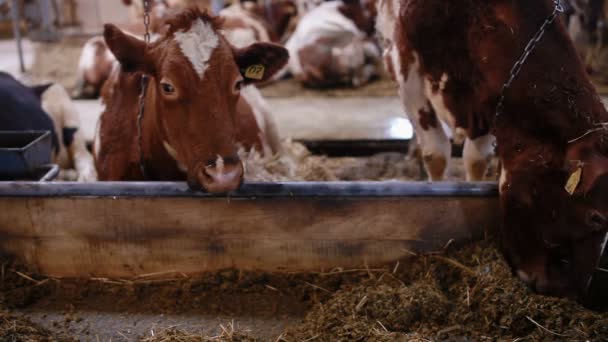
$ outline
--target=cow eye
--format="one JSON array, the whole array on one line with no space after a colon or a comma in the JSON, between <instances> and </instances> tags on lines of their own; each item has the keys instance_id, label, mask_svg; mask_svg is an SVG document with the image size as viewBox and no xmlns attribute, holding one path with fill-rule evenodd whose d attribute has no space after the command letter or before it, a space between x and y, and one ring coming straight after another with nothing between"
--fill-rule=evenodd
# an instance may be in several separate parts
<instances>
[{"instance_id":1,"label":"cow eye","mask_svg":"<svg viewBox=\"0 0 608 342\"><path fill-rule=\"evenodd\" d=\"M171 84L163 82L161 84L161 88L164 93L170 95L174 93L175 91L175 89Z\"/></svg>"},{"instance_id":2,"label":"cow eye","mask_svg":"<svg viewBox=\"0 0 608 342\"><path fill-rule=\"evenodd\" d=\"M243 85L243 79L239 79L241 80L236 81L234 88L235 92L236 92L240 91Z\"/></svg>"}]
</instances>

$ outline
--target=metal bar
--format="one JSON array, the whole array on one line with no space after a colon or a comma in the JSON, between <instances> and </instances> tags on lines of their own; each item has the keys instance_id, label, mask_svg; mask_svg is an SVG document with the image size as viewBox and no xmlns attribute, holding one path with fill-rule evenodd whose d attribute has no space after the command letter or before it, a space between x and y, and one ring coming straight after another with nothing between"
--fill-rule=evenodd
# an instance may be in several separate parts
<instances>
[{"instance_id":1,"label":"metal bar","mask_svg":"<svg viewBox=\"0 0 608 342\"><path fill-rule=\"evenodd\" d=\"M325 198L362 197L464 197L498 197L498 188L496 183L490 182L469 183L465 182L403 182L390 181L386 182L291 182L269 183L246 183L239 190L227 195L212 194L190 190L186 184L181 182L99 182L93 183L59 182L42 183L36 182L0 182L0 197L176 197L249 199L254 198L268 198L321 197Z\"/></svg>"},{"instance_id":2,"label":"metal bar","mask_svg":"<svg viewBox=\"0 0 608 342\"><path fill-rule=\"evenodd\" d=\"M58 175L60 171L59 165L55 164L51 164L50 166L49 164L49 169L40 179L41 182L49 182L54 180Z\"/></svg>"},{"instance_id":3,"label":"metal bar","mask_svg":"<svg viewBox=\"0 0 608 342\"><path fill-rule=\"evenodd\" d=\"M23 55L21 34L19 28L20 15L19 12L19 0L12 0L11 10L12 22L13 31L17 45L18 54L19 58L21 72L23 73L26 71L25 68L24 57Z\"/></svg>"}]
</instances>

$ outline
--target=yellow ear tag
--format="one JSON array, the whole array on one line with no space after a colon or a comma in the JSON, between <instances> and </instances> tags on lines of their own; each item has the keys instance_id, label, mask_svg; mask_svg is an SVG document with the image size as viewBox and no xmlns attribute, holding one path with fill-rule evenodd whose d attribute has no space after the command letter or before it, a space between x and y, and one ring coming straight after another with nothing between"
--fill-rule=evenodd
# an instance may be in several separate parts
<instances>
[{"instance_id":1,"label":"yellow ear tag","mask_svg":"<svg viewBox=\"0 0 608 342\"><path fill-rule=\"evenodd\" d=\"M258 64L254 65L248 66L245 72L245 77L250 79L261 80L264 76L265 68L262 64Z\"/></svg>"},{"instance_id":2,"label":"yellow ear tag","mask_svg":"<svg viewBox=\"0 0 608 342\"><path fill-rule=\"evenodd\" d=\"M579 167L576 171L572 173L567 182L565 186L565 190L571 195L573 195L581 181L582 171L583 171L581 167Z\"/></svg>"}]
</instances>

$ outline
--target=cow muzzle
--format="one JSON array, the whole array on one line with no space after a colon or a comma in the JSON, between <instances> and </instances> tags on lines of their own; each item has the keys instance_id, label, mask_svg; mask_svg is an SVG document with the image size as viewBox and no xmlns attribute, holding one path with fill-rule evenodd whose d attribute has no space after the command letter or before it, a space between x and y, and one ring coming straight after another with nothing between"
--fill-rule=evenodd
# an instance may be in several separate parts
<instances>
[{"instance_id":1,"label":"cow muzzle","mask_svg":"<svg viewBox=\"0 0 608 342\"><path fill-rule=\"evenodd\" d=\"M201 187L209 193L227 193L238 189L243 181L244 170L242 162L237 157L225 158L218 156L215 161L207 163L196 168L196 184L191 184L194 182L189 182L191 188L195 189Z\"/></svg>"}]
</instances>

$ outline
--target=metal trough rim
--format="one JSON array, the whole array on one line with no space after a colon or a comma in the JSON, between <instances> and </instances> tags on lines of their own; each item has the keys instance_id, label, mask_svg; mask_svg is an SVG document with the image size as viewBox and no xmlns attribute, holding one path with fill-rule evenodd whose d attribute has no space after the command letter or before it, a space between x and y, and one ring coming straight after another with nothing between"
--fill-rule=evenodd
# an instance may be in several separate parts
<instances>
[{"instance_id":1,"label":"metal trough rim","mask_svg":"<svg viewBox=\"0 0 608 342\"><path fill-rule=\"evenodd\" d=\"M136 197L180 197L203 198L229 198L233 199L244 198L249 199L262 198L295 197L299 198L314 197L338 198L343 197L353 198L412 197L498 197L498 185L494 182L419 182L384 181L380 182L247 182L238 190L229 194L212 194L190 190L184 182L99 182L89 183L67 182L0 182L0 197Z\"/></svg>"}]
</instances>

